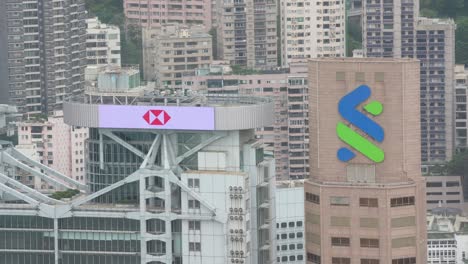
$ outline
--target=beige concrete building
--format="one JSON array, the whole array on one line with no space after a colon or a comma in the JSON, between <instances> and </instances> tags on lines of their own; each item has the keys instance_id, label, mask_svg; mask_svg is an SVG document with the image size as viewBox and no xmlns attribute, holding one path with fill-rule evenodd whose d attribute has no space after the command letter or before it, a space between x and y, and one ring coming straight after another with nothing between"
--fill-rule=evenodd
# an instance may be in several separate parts
<instances>
[{"instance_id":1,"label":"beige concrete building","mask_svg":"<svg viewBox=\"0 0 468 264\"><path fill-rule=\"evenodd\" d=\"M438 207L444 206L445 207L458 208L462 209L464 206L464 201L462 185L461 178L460 176L437 176L429 175L425 177L426 181L427 209L432 209Z\"/></svg>"},{"instance_id":2,"label":"beige concrete building","mask_svg":"<svg viewBox=\"0 0 468 264\"><path fill-rule=\"evenodd\" d=\"M161 27L149 28L143 28L143 52L144 74L145 79L149 81L156 81L157 88L165 88L163 87L176 88L181 87L182 81L182 76L194 74L196 69L204 68L208 68L212 60L212 36L206 33L203 27L199 26L188 26L177 24L169 24Z\"/></svg>"},{"instance_id":3,"label":"beige concrete building","mask_svg":"<svg viewBox=\"0 0 468 264\"><path fill-rule=\"evenodd\" d=\"M224 0L217 8L218 12L217 43L218 55L220 59L229 61L231 65L238 65L243 67L259 69L270 69L278 66L277 57L277 2L272 0L263 0L259 1L249 0L244 1L232 0Z\"/></svg>"},{"instance_id":4,"label":"beige concrete building","mask_svg":"<svg viewBox=\"0 0 468 264\"><path fill-rule=\"evenodd\" d=\"M309 71L310 169L310 177L305 184L306 246L308 263L342 263L357 264L363 263L396 264L426 264L425 184L420 169L419 83L419 61L410 59L368 59L356 58L336 59L314 59L309 62ZM378 136L371 127L372 120L384 130ZM344 156L340 155L345 147L355 155ZM368 107L379 105L374 101L379 101L383 107L375 111ZM336 132L343 128L346 133L340 133L341 141ZM374 148L371 153L367 153L364 146ZM360 154L351 144L367 155ZM365 114L364 105L371 114ZM362 120L356 122L356 116L360 116ZM379 158L374 155L383 150ZM339 105L344 116L340 116ZM356 88L365 85L370 88Z\"/></svg>"}]
</instances>

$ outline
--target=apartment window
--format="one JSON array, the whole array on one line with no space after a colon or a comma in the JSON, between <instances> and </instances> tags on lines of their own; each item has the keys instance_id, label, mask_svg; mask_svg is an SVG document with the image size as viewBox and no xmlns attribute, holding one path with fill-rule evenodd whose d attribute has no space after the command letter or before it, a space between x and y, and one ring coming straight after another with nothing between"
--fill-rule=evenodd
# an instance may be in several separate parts
<instances>
[{"instance_id":1,"label":"apartment window","mask_svg":"<svg viewBox=\"0 0 468 264\"><path fill-rule=\"evenodd\" d=\"M415 201L415 200L414 196L410 196L408 197L404 197L392 198L391 201L391 207L396 207L405 206L414 205Z\"/></svg>"},{"instance_id":2,"label":"apartment window","mask_svg":"<svg viewBox=\"0 0 468 264\"><path fill-rule=\"evenodd\" d=\"M442 187L442 182L427 182L426 185L426 187Z\"/></svg>"},{"instance_id":3,"label":"apartment window","mask_svg":"<svg viewBox=\"0 0 468 264\"><path fill-rule=\"evenodd\" d=\"M350 206L349 197L341 197L333 196L331 197L330 198L330 205L337 206Z\"/></svg>"},{"instance_id":4,"label":"apartment window","mask_svg":"<svg viewBox=\"0 0 468 264\"><path fill-rule=\"evenodd\" d=\"M190 178L188 180L188 184L189 188L200 188L200 179L196 179Z\"/></svg>"},{"instance_id":5,"label":"apartment window","mask_svg":"<svg viewBox=\"0 0 468 264\"><path fill-rule=\"evenodd\" d=\"M201 251L201 243L199 242L189 242L189 251L193 251L197 252Z\"/></svg>"},{"instance_id":6,"label":"apartment window","mask_svg":"<svg viewBox=\"0 0 468 264\"><path fill-rule=\"evenodd\" d=\"M303 223L302 221L297 221L296 224L297 227L302 227Z\"/></svg>"},{"instance_id":7,"label":"apartment window","mask_svg":"<svg viewBox=\"0 0 468 264\"><path fill-rule=\"evenodd\" d=\"M410 257L408 258L393 259L392 261L392 264L416 264L416 258L414 257Z\"/></svg>"},{"instance_id":8,"label":"apartment window","mask_svg":"<svg viewBox=\"0 0 468 264\"><path fill-rule=\"evenodd\" d=\"M408 216L406 217L392 218L391 221L391 227L394 228L398 228L411 226L415 226L416 222L416 220L415 216Z\"/></svg>"},{"instance_id":9,"label":"apartment window","mask_svg":"<svg viewBox=\"0 0 468 264\"><path fill-rule=\"evenodd\" d=\"M350 239L346 237L332 237L331 240L331 244L332 246L336 246L349 247L350 245Z\"/></svg>"},{"instance_id":10,"label":"apartment window","mask_svg":"<svg viewBox=\"0 0 468 264\"><path fill-rule=\"evenodd\" d=\"M376 198L360 198L360 206L363 207L378 207L378 199Z\"/></svg>"},{"instance_id":11,"label":"apartment window","mask_svg":"<svg viewBox=\"0 0 468 264\"><path fill-rule=\"evenodd\" d=\"M355 80L358 81L365 81L365 74L362 72L358 72L356 73L355 74Z\"/></svg>"},{"instance_id":12,"label":"apartment window","mask_svg":"<svg viewBox=\"0 0 468 264\"><path fill-rule=\"evenodd\" d=\"M332 257L332 264L349 264L351 263L350 258L333 257Z\"/></svg>"},{"instance_id":13,"label":"apartment window","mask_svg":"<svg viewBox=\"0 0 468 264\"><path fill-rule=\"evenodd\" d=\"M321 257L318 255L313 254L311 253L307 253L307 261L312 262L310 263L321 264Z\"/></svg>"},{"instance_id":14,"label":"apartment window","mask_svg":"<svg viewBox=\"0 0 468 264\"><path fill-rule=\"evenodd\" d=\"M376 72L375 75L375 81L378 82L384 82L384 72Z\"/></svg>"},{"instance_id":15,"label":"apartment window","mask_svg":"<svg viewBox=\"0 0 468 264\"><path fill-rule=\"evenodd\" d=\"M345 81L345 72L336 72L336 81Z\"/></svg>"},{"instance_id":16,"label":"apartment window","mask_svg":"<svg viewBox=\"0 0 468 264\"><path fill-rule=\"evenodd\" d=\"M188 204L189 209L200 209L200 202L196 200L190 200L189 199Z\"/></svg>"},{"instance_id":17,"label":"apartment window","mask_svg":"<svg viewBox=\"0 0 468 264\"><path fill-rule=\"evenodd\" d=\"M377 239L361 238L360 241L360 245L361 247L370 248L379 248L379 240Z\"/></svg>"},{"instance_id":18,"label":"apartment window","mask_svg":"<svg viewBox=\"0 0 468 264\"><path fill-rule=\"evenodd\" d=\"M198 230L198 232L201 228L201 222L199 221L190 221L188 222L189 226L189 230Z\"/></svg>"},{"instance_id":19,"label":"apartment window","mask_svg":"<svg viewBox=\"0 0 468 264\"><path fill-rule=\"evenodd\" d=\"M364 264L379 264L379 260L377 259L361 259L361 262L359 263Z\"/></svg>"},{"instance_id":20,"label":"apartment window","mask_svg":"<svg viewBox=\"0 0 468 264\"><path fill-rule=\"evenodd\" d=\"M447 181L446 183L446 187L456 187L460 186L459 182L457 181Z\"/></svg>"},{"instance_id":21,"label":"apartment window","mask_svg":"<svg viewBox=\"0 0 468 264\"><path fill-rule=\"evenodd\" d=\"M320 204L320 197L317 195L307 192L306 193L306 200L313 203L318 204Z\"/></svg>"}]
</instances>

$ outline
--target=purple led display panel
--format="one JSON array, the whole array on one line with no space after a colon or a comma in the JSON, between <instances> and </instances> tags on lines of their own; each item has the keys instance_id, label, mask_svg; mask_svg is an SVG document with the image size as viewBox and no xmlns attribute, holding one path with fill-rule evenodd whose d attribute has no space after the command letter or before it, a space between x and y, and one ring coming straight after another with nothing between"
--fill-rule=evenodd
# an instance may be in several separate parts
<instances>
[{"instance_id":1,"label":"purple led display panel","mask_svg":"<svg viewBox=\"0 0 468 264\"><path fill-rule=\"evenodd\" d=\"M108 105L99 105L99 123L101 128L125 128L148 129L163 129L186 130L214 130L215 126L214 116L214 108L210 107L183 107L161 106L130 106Z\"/></svg>"}]
</instances>

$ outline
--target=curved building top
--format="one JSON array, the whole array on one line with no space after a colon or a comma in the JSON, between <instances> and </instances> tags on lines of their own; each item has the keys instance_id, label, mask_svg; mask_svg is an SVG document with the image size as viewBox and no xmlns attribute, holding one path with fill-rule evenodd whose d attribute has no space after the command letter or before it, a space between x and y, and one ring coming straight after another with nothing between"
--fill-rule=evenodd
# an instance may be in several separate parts
<instances>
[{"instance_id":1,"label":"curved building top","mask_svg":"<svg viewBox=\"0 0 468 264\"><path fill-rule=\"evenodd\" d=\"M72 98L64 103L64 119L66 124L93 128L169 130L217 130L221 131L253 129L272 125L274 121L274 105L271 99L256 97L211 95L181 96L158 96L153 94L131 93L87 93L82 96Z\"/></svg>"}]
</instances>

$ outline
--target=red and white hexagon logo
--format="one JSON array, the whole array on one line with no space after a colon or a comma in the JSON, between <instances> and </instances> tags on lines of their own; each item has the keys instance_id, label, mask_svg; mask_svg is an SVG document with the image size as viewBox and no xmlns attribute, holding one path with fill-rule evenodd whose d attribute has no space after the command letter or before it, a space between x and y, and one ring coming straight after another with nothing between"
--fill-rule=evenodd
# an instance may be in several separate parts
<instances>
[{"instance_id":1,"label":"red and white hexagon logo","mask_svg":"<svg viewBox=\"0 0 468 264\"><path fill-rule=\"evenodd\" d=\"M149 110L143 115L143 119L150 125L162 126L166 124L171 118L166 111L162 110Z\"/></svg>"}]
</instances>

